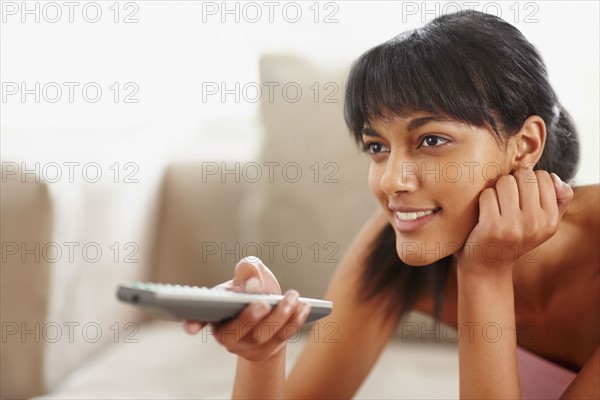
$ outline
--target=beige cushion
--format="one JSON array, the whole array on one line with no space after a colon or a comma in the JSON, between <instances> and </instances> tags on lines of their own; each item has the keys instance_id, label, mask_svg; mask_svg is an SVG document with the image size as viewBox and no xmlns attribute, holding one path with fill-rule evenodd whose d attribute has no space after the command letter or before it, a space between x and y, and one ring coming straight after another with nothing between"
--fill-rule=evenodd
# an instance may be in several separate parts
<instances>
[{"instance_id":1,"label":"beige cushion","mask_svg":"<svg viewBox=\"0 0 600 400\"><path fill-rule=\"evenodd\" d=\"M51 240L52 228L52 209L47 186L42 182L36 183L33 177L29 183L21 183L19 175L10 175L6 176L3 163L1 190L1 213L2 261L0 271L1 287L0 291L1 301L2 344L0 348L0 364L1 398L25 398L42 393L44 388L43 373L44 352L46 345L41 333L46 322L48 308L50 268L48 263L38 250L29 255L24 250L40 249Z\"/></svg>"},{"instance_id":2,"label":"beige cushion","mask_svg":"<svg viewBox=\"0 0 600 400\"><path fill-rule=\"evenodd\" d=\"M260 104L263 123L265 128L263 149L260 156L259 165L274 165L273 183L264 178L257 182L254 189L244 201L244 243L257 242L262 245L262 259L275 273L283 289L296 288L302 295L319 297L324 294L330 277L354 236L377 207L375 200L367 186L368 158L360 152L351 138L343 120L342 107L346 72L342 70L327 70L296 57L276 55L266 55L260 61L260 79L264 86L278 84L272 103L263 97ZM302 95L297 102L293 102L297 87L301 87ZM280 93L287 84L287 99ZM269 247L273 249L272 256L266 251ZM319 96L315 98L318 86Z\"/></svg>"},{"instance_id":3,"label":"beige cushion","mask_svg":"<svg viewBox=\"0 0 600 400\"><path fill-rule=\"evenodd\" d=\"M214 166L230 170L235 166L207 161L206 163L200 162L176 163L168 168L162 185L161 196L160 227L156 243L156 262L152 280L159 282L197 285L210 287L232 278L233 269L239 257L239 252L227 253L227 249L235 249L235 243L239 243L240 217L240 202L248 187L242 182L236 183L234 179L221 179L220 173L212 174Z\"/></svg>"}]
</instances>

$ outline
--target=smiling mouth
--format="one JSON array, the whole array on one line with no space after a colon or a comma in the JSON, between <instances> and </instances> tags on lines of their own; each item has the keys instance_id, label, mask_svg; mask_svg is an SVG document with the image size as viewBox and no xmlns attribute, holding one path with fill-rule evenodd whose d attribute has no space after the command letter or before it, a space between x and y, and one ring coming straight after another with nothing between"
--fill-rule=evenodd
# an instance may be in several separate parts
<instances>
[{"instance_id":1,"label":"smiling mouth","mask_svg":"<svg viewBox=\"0 0 600 400\"><path fill-rule=\"evenodd\" d=\"M438 207L438 208L433 209L424 211L410 212L401 212L397 211L396 214L399 220L404 221L412 221L432 214L440 211L442 209Z\"/></svg>"}]
</instances>

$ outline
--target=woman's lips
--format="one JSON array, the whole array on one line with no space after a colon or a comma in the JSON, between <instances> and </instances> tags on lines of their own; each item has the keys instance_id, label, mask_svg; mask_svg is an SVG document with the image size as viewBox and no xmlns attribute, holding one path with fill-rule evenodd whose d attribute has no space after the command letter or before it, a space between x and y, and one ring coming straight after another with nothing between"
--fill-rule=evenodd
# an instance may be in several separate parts
<instances>
[{"instance_id":1,"label":"woman's lips","mask_svg":"<svg viewBox=\"0 0 600 400\"><path fill-rule=\"evenodd\" d=\"M421 228L432 220L438 215L442 208L437 208L428 210L413 212L404 212L394 211L394 224L399 231L404 232L410 232L415 231Z\"/></svg>"}]
</instances>

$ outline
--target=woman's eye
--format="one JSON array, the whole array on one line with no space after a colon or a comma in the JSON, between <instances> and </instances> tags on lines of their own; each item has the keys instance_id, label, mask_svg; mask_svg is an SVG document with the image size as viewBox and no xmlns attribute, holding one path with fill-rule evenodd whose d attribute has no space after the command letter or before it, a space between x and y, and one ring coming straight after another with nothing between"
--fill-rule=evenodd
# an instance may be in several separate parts
<instances>
[{"instance_id":1,"label":"woman's eye","mask_svg":"<svg viewBox=\"0 0 600 400\"><path fill-rule=\"evenodd\" d=\"M425 147L438 147L440 143L441 140L443 145L446 141L447 143L447 140L438 136L432 135L428 135L424 137L422 141L422 145Z\"/></svg>"},{"instance_id":2,"label":"woman's eye","mask_svg":"<svg viewBox=\"0 0 600 400\"><path fill-rule=\"evenodd\" d=\"M369 154L376 154L387 150L385 146L384 146L380 143L374 142L370 142L372 143L364 143L363 146L363 150Z\"/></svg>"}]
</instances>

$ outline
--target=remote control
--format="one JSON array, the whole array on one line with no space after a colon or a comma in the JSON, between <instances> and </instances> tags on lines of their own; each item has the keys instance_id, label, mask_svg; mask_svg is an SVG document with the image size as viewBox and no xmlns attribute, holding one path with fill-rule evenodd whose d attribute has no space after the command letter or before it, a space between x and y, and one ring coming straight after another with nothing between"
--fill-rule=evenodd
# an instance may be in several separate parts
<instances>
[{"instance_id":1,"label":"remote control","mask_svg":"<svg viewBox=\"0 0 600 400\"><path fill-rule=\"evenodd\" d=\"M129 284L119 285L117 293L118 300L144 307L153 311L178 319L185 319L206 322L221 322L233 318L252 301L263 300L274 306L282 299L283 295L261 294L250 294L212 289L204 287L175 285L156 283L133 282ZM332 301L300 297L299 300L311 304L311 310L306 322L312 322L330 314L332 310Z\"/></svg>"}]
</instances>

